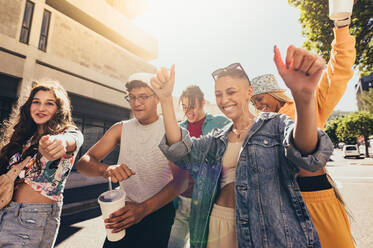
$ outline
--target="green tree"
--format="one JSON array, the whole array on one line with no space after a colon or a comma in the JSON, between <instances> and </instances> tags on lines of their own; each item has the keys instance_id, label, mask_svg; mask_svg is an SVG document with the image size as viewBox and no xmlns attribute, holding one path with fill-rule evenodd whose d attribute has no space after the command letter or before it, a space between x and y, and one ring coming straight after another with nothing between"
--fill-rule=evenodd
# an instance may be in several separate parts
<instances>
[{"instance_id":1,"label":"green tree","mask_svg":"<svg viewBox=\"0 0 373 248\"><path fill-rule=\"evenodd\" d=\"M341 117L345 115L347 115L351 113L351 111L344 111L338 110L334 110L330 116L329 115L328 121L334 120Z\"/></svg>"},{"instance_id":2,"label":"green tree","mask_svg":"<svg viewBox=\"0 0 373 248\"><path fill-rule=\"evenodd\" d=\"M373 88L372 88L368 91L364 91L360 94L359 94L357 99L358 101L358 106L359 110L365 110L373 114Z\"/></svg>"},{"instance_id":3,"label":"green tree","mask_svg":"<svg viewBox=\"0 0 373 248\"><path fill-rule=\"evenodd\" d=\"M336 128L336 133L339 139L344 141L348 140L355 139L360 136L363 136L365 144L365 151L366 157L369 157L368 149L369 145L368 138L369 140L369 135L373 134L373 114L366 111L359 111L344 117L338 125L337 130Z\"/></svg>"},{"instance_id":4,"label":"green tree","mask_svg":"<svg viewBox=\"0 0 373 248\"><path fill-rule=\"evenodd\" d=\"M302 33L306 38L304 45L304 49L313 50L321 54L327 62L330 57L331 43L333 39L333 23L328 16L329 9L328 4L328 0L288 0L288 3L296 7L300 10L300 18L299 20L302 26ZM373 71L373 39L373 0L358 0L354 6L352 17L352 21L350 26L352 34L356 37L356 53L357 57L355 63L355 67L360 71L362 76L367 75Z\"/></svg>"},{"instance_id":5,"label":"green tree","mask_svg":"<svg viewBox=\"0 0 373 248\"><path fill-rule=\"evenodd\" d=\"M335 146L337 146L340 141L340 140L337 135L336 131L339 123L343 118L343 116L341 116L336 119L328 121L325 128L325 131L328 135Z\"/></svg>"}]
</instances>

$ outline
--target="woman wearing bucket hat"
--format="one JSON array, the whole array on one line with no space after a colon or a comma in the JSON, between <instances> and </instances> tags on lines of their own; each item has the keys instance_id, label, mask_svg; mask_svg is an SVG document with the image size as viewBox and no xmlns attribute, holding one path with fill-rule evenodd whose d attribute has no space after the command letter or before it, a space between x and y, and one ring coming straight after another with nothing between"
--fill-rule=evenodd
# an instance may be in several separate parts
<instances>
[{"instance_id":1,"label":"woman wearing bucket hat","mask_svg":"<svg viewBox=\"0 0 373 248\"><path fill-rule=\"evenodd\" d=\"M336 187L334 182L324 169L314 172L305 171L301 169L297 179L303 197L319 235L322 247L342 247L347 248L354 247L354 241L351 233L350 226L342 198ZM335 37L331 54L331 58L327 68L327 71L323 73L315 94L315 99L318 128L323 128L328 118L346 90L347 84L353 74L352 66L354 63L356 54L354 37L349 34L348 27L334 29ZM279 87L274 75L270 74L266 74L255 78L251 82L254 89L252 100L256 108L264 112L275 112L285 114L295 119L295 107L293 99L285 94L285 90Z\"/></svg>"},{"instance_id":2,"label":"woman wearing bucket hat","mask_svg":"<svg viewBox=\"0 0 373 248\"><path fill-rule=\"evenodd\" d=\"M251 81L254 91L252 101L256 108L261 111L266 112L271 112L282 113L287 115L291 117L295 115L294 102L292 98L287 95L285 89L280 88L274 75L272 74L264 74L266 75L259 76L255 78Z\"/></svg>"}]
</instances>

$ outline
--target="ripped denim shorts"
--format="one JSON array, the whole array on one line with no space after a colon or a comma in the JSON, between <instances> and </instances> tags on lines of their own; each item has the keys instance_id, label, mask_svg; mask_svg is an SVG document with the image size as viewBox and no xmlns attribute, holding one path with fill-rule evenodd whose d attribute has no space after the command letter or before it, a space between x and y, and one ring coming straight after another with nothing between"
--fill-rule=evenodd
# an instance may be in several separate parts
<instances>
[{"instance_id":1,"label":"ripped denim shorts","mask_svg":"<svg viewBox=\"0 0 373 248\"><path fill-rule=\"evenodd\" d=\"M53 247L57 234L60 223L60 218L62 207L62 202L58 202L51 204L38 204L20 203L11 201L7 206L0 210L0 247L5 248L9 247L16 248L31 248L35 247L45 248L49 248Z\"/></svg>"}]
</instances>

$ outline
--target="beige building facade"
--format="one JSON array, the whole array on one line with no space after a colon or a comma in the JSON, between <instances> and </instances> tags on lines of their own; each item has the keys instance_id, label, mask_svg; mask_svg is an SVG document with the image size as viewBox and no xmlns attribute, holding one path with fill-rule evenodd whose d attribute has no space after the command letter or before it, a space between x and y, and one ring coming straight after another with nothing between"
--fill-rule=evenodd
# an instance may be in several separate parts
<instances>
[{"instance_id":1,"label":"beige building facade","mask_svg":"<svg viewBox=\"0 0 373 248\"><path fill-rule=\"evenodd\" d=\"M23 101L28 94L34 81L49 79L59 81L69 93L73 108L73 116L76 123L81 129L85 137L85 142L80 154L84 153L90 146L96 142L113 123L130 117L129 105L124 98L125 94L124 85L130 74L137 72L155 72L156 68L147 62L158 57L158 44L157 40L136 26L131 20L144 11L145 0L0 0L0 122L9 116L11 108L18 100ZM116 163L118 148L105 161L109 163ZM72 187L79 186L74 184L74 174L68 184ZM77 180L81 182L82 178L78 176Z\"/></svg>"},{"instance_id":2,"label":"beige building facade","mask_svg":"<svg viewBox=\"0 0 373 248\"><path fill-rule=\"evenodd\" d=\"M8 105L15 102L17 98L23 99L29 92L33 82L45 79L57 80L64 86L71 95L74 109L80 109L79 103L106 106L102 111L113 109L113 116L103 116L107 119L116 120L119 112L123 109L124 117L129 115L129 105L124 99L124 83L131 74L137 72L155 72L155 67L146 62L157 57L157 41L152 37L135 26L129 19L135 17L136 3L142 1L116 0L0 0L0 83L1 91L0 95ZM91 109L83 112L91 112L93 118L102 109ZM2 106L2 121L6 116L6 107ZM126 6L133 10L130 17L127 17Z\"/></svg>"},{"instance_id":3,"label":"beige building facade","mask_svg":"<svg viewBox=\"0 0 373 248\"><path fill-rule=\"evenodd\" d=\"M124 3L130 1L80 0L34 0L30 1L22 0L0 0L0 53L0 73L20 79L17 95L23 97L28 93L33 81L41 79L54 79L60 81L70 93L79 95L105 103L127 108L129 107L127 103L117 99L123 99L124 88L123 83L131 73L140 71L154 72L155 68L146 61L157 57L157 41L149 35L137 28L120 8L125 7ZM44 50L40 47L42 28L46 30L47 34ZM26 41L21 41L21 33L28 24L28 33ZM43 21L49 24L43 27ZM46 13L50 16L45 20Z\"/></svg>"}]
</instances>

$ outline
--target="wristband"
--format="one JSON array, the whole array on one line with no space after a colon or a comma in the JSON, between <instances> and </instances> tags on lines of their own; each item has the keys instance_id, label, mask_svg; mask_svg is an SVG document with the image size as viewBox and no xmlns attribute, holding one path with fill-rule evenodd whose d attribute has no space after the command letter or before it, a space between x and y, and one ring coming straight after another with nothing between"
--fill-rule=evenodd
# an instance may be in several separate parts
<instances>
[{"instance_id":1,"label":"wristband","mask_svg":"<svg viewBox=\"0 0 373 248\"><path fill-rule=\"evenodd\" d=\"M341 20L335 20L334 23L335 27L339 28L347 26L351 23L351 17L348 17L348 18Z\"/></svg>"}]
</instances>

